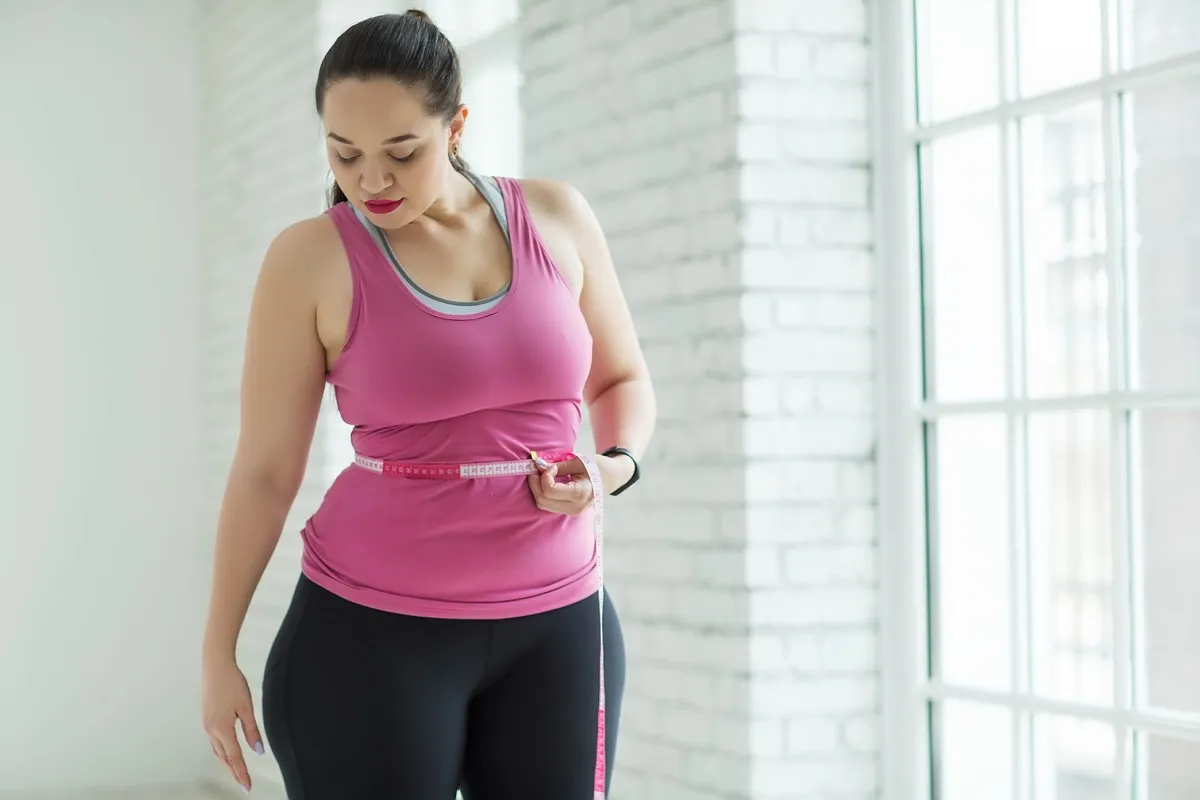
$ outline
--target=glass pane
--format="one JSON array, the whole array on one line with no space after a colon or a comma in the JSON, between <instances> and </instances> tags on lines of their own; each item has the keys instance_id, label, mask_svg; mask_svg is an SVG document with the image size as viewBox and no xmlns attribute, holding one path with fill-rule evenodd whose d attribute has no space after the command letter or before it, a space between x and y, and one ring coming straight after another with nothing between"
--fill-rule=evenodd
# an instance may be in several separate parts
<instances>
[{"instance_id":1,"label":"glass pane","mask_svg":"<svg viewBox=\"0 0 1200 800\"><path fill-rule=\"evenodd\" d=\"M1027 388L1031 395L1093 394L1107 390L1109 383L1108 293L1105 194L1106 181L1100 103L1085 104L1052 115L1031 117L1021 123L1024 205Z\"/></svg>"},{"instance_id":2,"label":"glass pane","mask_svg":"<svg viewBox=\"0 0 1200 800\"><path fill-rule=\"evenodd\" d=\"M1160 736L1145 736L1142 740L1145 750L1146 796L1152 800L1196 800L1200 795L1200 743L1167 738Z\"/></svg>"},{"instance_id":3,"label":"glass pane","mask_svg":"<svg viewBox=\"0 0 1200 800\"><path fill-rule=\"evenodd\" d=\"M1195 496L1200 465L1200 410L1152 410L1135 417L1136 428L1134 464L1138 474L1139 511L1141 534L1141 589L1142 603L1139 636L1144 656L1146 703L1155 706L1194 712L1200 711L1200 678L1197 671L1200 660L1200 569L1200 519L1196 512Z\"/></svg>"},{"instance_id":4,"label":"glass pane","mask_svg":"<svg viewBox=\"0 0 1200 800\"><path fill-rule=\"evenodd\" d=\"M939 771L940 791L936 796L950 800L961 798L973 800L1013 800L1014 761L1014 724L1012 712L1003 708L953 700L948 700L940 706L940 734Z\"/></svg>"},{"instance_id":5,"label":"glass pane","mask_svg":"<svg viewBox=\"0 0 1200 800\"><path fill-rule=\"evenodd\" d=\"M945 682L1004 690L1011 689L1011 622L1013 615L1010 587L1008 465L1007 423L1003 416L945 418L937 424L937 564L936 583L937 613L937 646L940 656L940 676Z\"/></svg>"},{"instance_id":6,"label":"glass pane","mask_svg":"<svg viewBox=\"0 0 1200 800\"><path fill-rule=\"evenodd\" d=\"M1030 582L1032 621L1033 688L1037 693L1083 702L1110 704L1113 698L1113 641L1111 465L1110 416L1100 411L1038 413L1029 419Z\"/></svg>"},{"instance_id":7,"label":"glass pane","mask_svg":"<svg viewBox=\"0 0 1200 800\"><path fill-rule=\"evenodd\" d=\"M995 0L927 0L920 4L919 30L920 116L922 121L943 119L996 105L998 101L998 55L997 12Z\"/></svg>"},{"instance_id":8,"label":"glass pane","mask_svg":"<svg viewBox=\"0 0 1200 800\"><path fill-rule=\"evenodd\" d=\"M1112 800L1116 795L1115 765L1116 761L1116 736L1111 726L1104 723L1067 717L1050 716L1037 718L1034 725L1034 799L1039 800Z\"/></svg>"},{"instance_id":9,"label":"glass pane","mask_svg":"<svg viewBox=\"0 0 1200 800\"><path fill-rule=\"evenodd\" d=\"M1135 297L1130 326L1137 338L1132 359L1132 380L1137 388L1167 391L1200 387L1200 296L1200 235L1195 206L1200 193L1200 116L1182 111L1200 105L1200 79L1191 79L1137 92L1129 99L1131 142L1130 168L1135 222L1131 243L1131 279Z\"/></svg>"},{"instance_id":10,"label":"glass pane","mask_svg":"<svg viewBox=\"0 0 1200 800\"><path fill-rule=\"evenodd\" d=\"M1137 65L1200 51L1200 4L1191 0L1123 0L1125 62L1130 65Z\"/></svg>"},{"instance_id":11,"label":"glass pane","mask_svg":"<svg viewBox=\"0 0 1200 800\"><path fill-rule=\"evenodd\" d=\"M933 322L934 396L942 402L998 398L1005 392L1004 295L1002 256L1000 141L997 129L989 128L939 139L924 150L925 207L928 211L925 238L932 283L932 309L926 309Z\"/></svg>"},{"instance_id":12,"label":"glass pane","mask_svg":"<svg viewBox=\"0 0 1200 800\"><path fill-rule=\"evenodd\" d=\"M1039 94L1075 84L1097 79L1101 71L1101 3L1106 0L1018 0L1018 32L1021 93L1025 95Z\"/></svg>"}]
</instances>

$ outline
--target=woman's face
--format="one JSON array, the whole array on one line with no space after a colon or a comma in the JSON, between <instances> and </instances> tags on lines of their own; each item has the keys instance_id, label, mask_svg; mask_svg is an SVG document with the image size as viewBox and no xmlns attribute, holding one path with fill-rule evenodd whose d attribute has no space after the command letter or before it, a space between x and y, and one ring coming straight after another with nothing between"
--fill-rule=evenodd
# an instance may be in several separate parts
<instances>
[{"instance_id":1,"label":"woman's face","mask_svg":"<svg viewBox=\"0 0 1200 800\"><path fill-rule=\"evenodd\" d=\"M329 86L325 94L322 117L330 166L336 181L352 204L383 228L399 228L424 213L439 196L452 167L447 156L461 133L466 110L461 109L449 126L441 119L428 114L417 92L395 81L346 79Z\"/></svg>"}]
</instances>

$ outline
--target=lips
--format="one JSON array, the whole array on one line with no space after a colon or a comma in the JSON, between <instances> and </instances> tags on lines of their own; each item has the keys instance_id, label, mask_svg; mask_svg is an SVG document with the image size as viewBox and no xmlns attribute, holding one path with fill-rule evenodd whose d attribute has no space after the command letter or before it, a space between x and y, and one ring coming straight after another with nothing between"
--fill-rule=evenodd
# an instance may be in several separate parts
<instances>
[{"instance_id":1,"label":"lips","mask_svg":"<svg viewBox=\"0 0 1200 800\"><path fill-rule=\"evenodd\" d=\"M364 201L364 206L373 213L380 214L386 214L394 211L401 206L403 199L399 200L379 200L378 199Z\"/></svg>"}]
</instances>

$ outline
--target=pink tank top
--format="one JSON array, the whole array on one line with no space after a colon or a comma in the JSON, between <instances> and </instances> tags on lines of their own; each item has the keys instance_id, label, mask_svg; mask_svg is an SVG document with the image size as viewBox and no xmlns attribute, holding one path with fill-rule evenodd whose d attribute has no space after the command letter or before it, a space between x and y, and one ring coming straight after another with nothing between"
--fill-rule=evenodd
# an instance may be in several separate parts
<instances>
[{"instance_id":1,"label":"pink tank top","mask_svg":"<svg viewBox=\"0 0 1200 800\"><path fill-rule=\"evenodd\" d=\"M329 210L348 254L354 289L345 348L328 377L358 455L392 461L459 463L528 459L530 450L571 450L581 422L582 392L591 364L591 337L575 297L534 228L518 181L496 178L503 194L513 263L511 284L499 301L474 314L446 314L419 300L345 202ZM303 573L315 583L348 600L382 610L429 617L500 618L543 612L584 599L599 589L590 511L575 518L537 509L523 475L482 480L433 481L386 478L350 464L333 483L303 531Z\"/></svg>"}]
</instances>

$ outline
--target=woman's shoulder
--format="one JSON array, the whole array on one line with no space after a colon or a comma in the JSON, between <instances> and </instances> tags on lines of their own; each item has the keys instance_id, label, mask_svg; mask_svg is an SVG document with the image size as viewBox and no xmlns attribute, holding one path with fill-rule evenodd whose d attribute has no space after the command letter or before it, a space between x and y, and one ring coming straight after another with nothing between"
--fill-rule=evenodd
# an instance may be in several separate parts
<instances>
[{"instance_id":1,"label":"woman's shoulder","mask_svg":"<svg viewBox=\"0 0 1200 800\"><path fill-rule=\"evenodd\" d=\"M347 259L336 224L327 212L291 223L277 232L268 246L261 266L260 281L273 293L283 292L297 298L305 298L314 303L327 292L329 287L345 281Z\"/></svg>"},{"instance_id":2,"label":"woman's shoulder","mask_svg":"<svg viewBox=\"0 0 1200 800\"><path fill-rule=\"evenodd\" d=\"M305 261L319 260L320 256L340 247L340 235L330 212L323 213L294 222L281 229L275 236L271 245L271 249L281 249Z\"/></svg>"},{"instance_id":3,"label":"woman's shoulder","mask_svg":"<svg viewBox=\"0 0 1200 800\"><path fill-rule=\"evenodd\" d=\"M539 178L523 178L518 180L529 212L562 273L578 296L590 266L607 259L607 247L599 222L588 201L580 190L567 181Z\"/></svg>"},{"instance_id":4,"label":"woman's shoulder","mask_svg":"<svg viewBox=\"0 0 1200 800\"><path fill-rule=\"evenodd\" d=\"M290 224L280 230L274 237L268 249L268 261L276 263L294 273L318 275L345 260L341 238L336 225L329 213L322 213Z\"/></svg>"},{"instance_id":5,"label":"woman's shoulder","mask_svg":"<svg viewBox=\"0 0 1200 800\"><path fill-rule=\"evenodd\" d=\"M591 215L590 207L584 195L571 183L563 180L543 178L520 178L515 181L520 185L527 204L532 211L556 220L569 223L578 222L581 217Z\"/></svg>"},{"instance_id":6,"label":"woman's shoulder","mask_svg":"<svg viewBox=\"0 0 1200 800\"><path fill-rule=\"evenodd\" d=\"M568 235L577 246L589 251L593 247L598 238L603 238L599 221L591 205L582 192L572 184L562 180L539 178L518 178L528 209L539 225L550 225Z\"/></svg>"},{"instance_id":7,"label":"woman's shoulder","mask_svg":"<svg viewBox=\"0 0 1200 800\"><path fill-rule=\"evenodd\" d=\"M535 219L540 222L546 220L570 237L585 262L589 261L601 250L606 249L601 224L589 201L579 189L567 181L539 178L524 178L519 180L529 208Z\"/></svg>"}]
</instances>

